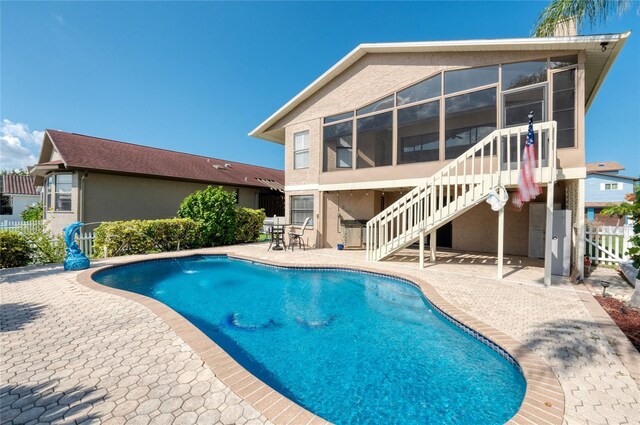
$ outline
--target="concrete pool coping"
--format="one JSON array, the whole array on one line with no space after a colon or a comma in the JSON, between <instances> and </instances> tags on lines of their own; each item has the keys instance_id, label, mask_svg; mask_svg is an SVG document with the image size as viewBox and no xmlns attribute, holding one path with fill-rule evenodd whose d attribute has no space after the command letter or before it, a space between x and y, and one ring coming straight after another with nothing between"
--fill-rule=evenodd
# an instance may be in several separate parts
<instances>
[{"instance_id":1,"label":"concrete pool coping","mask_svg":"<svg viewBox=\"0 0 640 425\"><path fill-rule=\"evenodd\" d=\"M324 264L295 264L278 261L266 260L224 251L214 254L203 251L192 251L184 254L170 253L148 255L143 258L106 265L80 273L77 277L79 283L93 290L120 296L145 306L159 317L176 332L211 369L217 377L234 392L275 424L323 424L328 422L280 394L245 369L213 341L181 315L166 305L152 298L124 290L108 287L93 280L92 276L107 269L151 261L200 256L222 256L271 266L306 269L310 268L354 270L403 280L416 286L433 306L462 326L472 330L507 353L519 366L527 384L525 395L518 411L508 422L515 424L561 424L564 418L565 396L559 380L547 363L530 349L504 333L469 315L447 301L428 283L420 278L395 272L393 274L364 266L328 266Z\"/></svg>"}]
</instances>

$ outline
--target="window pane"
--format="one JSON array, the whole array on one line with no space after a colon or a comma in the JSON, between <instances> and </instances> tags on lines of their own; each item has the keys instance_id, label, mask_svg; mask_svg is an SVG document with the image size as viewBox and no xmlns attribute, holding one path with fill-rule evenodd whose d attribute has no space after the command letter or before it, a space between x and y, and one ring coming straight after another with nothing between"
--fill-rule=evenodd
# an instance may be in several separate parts
<instances>
[{"instance_id":1,"label":"window pane","mask_svg":"<svg viewBox=\"0 0 640 425\"><path fill-rule=\"evenodd\" d=\"M553 82L554 86L554 92L564 89L575 89L575 69L564 71L553 74L554 78Z\"/></svg>"},{"instance_id":2,"label":"window pane","mask_svg":"<svg viewBox=\"0 0 640 425\"><path fill-rule=\"evenodd\" d=\"M323 142L324 146L323 153L323 171L332 171L344 168L339 166L338 162L337 153L338 148L346 148L350 150L352 146L353 130L353 121L350 121L323 127Z\"/></svg>"},{"instance_id":3,"label":"window pane","mask_svg":"<svg viewBox=\"0 0 640 425\"><path fill-rule=\"evenodd\" d=\"M296 151L304 149L308 149L308 143L309 133L310 132L306 131L305 132L297 133L294 136L294 150Z\"/></svg>"},{"instance_id":4,"label":"window pane","mask_svg":"<svg viewBox=\"0 0 640 425\"><path fill-rule=\"evenodd\" d=\"M356 115L361 115L374 112L388 109L394 107L393 99L393 95L380 100L375 102L356 111Z\"/></svg>"},{"instance_id":5,"label":"window pane","mask_svg":"<svg viewBox=\"0 0 640 425\"><path fill-rule=\"evenodd\" d=\"M553 118L557 123L557 147L559 148L575 146L575 68L565 71L553 74Z\"/></svg>"},{"instance_id":6,"label":"window pane","mask_svg":"<svg viewBox=\"0 0 640 425\"><path fill-rule=\"evenodd\" d=\"M537 88L504 95L504 127L524 125L528 123L528 115L532 110L534 114L534 122L546 121L546 112L544 107L545 101L545 91L543 87Z\"/></svg>"},{"instance_id":7,"label":"window pane","mask_svg":"<svg viewBox=\"0 0 640 425\"><path fill-rule=\"evenodd\" d=\"M445 94L447 94L482 86L489 84L498 82L498 65L485 67L466 69L463 70L451 71L445 73Z\"/></svg>"},{"instance_id":8,"label":"window pane","mask_svg":"<svg viewBox=\"0 0 640 425\"><path fill-rule=\"evenodd\" d=\"M534 61L506 64L502 66L502 89L506 90L538 83L543 82L547 80L547 72L546 74L547 63L546 59Z\"/></svg>"},{"instance_id":9,"label":"window pane","mask_svg":"<svg viewBox=\"0 0 640 425\"><path fill-rule=\"evenodd\" d=\"M4 195L0 196L0 215L12 215L13 213L12 202L12 197L8 195Z\"/></svg>"},{"instance_id":10,"label":"window pane","mask_svg":"<svg viewBox=\"0 0 640 425\"><path fill-rule=\"evenodd\" d=\"M57 175L56 176L56 185L61 184L68 184L70 185L72 181L72 175L70 174L59 174Z\"/></svg>"},{"instance_id":11,"label":"window pane","mask_svg":"<svg viewBox=\"0 0 640 425\"><path fill-rule=\"evenodd\" d=\"M429 161L437 161L439 158L439 100L425 104L398 110L398 164Z\"/></svg>"},{"instance_id":12,"label":"window pane","mask_svg":"<svg viewBox=\"0 0 640 425\"><path fill-rule=\"evenodd\" d=\"M480 141L496 129L496 89L492 88L445 99L445 159L455 158Z\"/></svg>"},{"instance_id":13,"label":"window pane","mask_svg":"<svg viewBox=\"0 0 640 425\"><path fill-rule=\"evenodd\" d=\"M569 66L576 64L577 64L577 55L569 55L571 56L553 57L551 58L550 63L550 68L552 69L564 67Z\"/></svg>"},{"instance_id":14,"label":"window pane","mask_svg":"<svg viewBox=\"0 0 640 425\"><path fill-rule=\"evenodd\" d=\"M431 78L416 84L408 88L397 93L397 104L398 106L432 98L441 95L441 75L439 74Z\"/></svg>"},{"instance_id":15,"label":"window pane","mask_svg":"<svg viewBox=\"0 0 640 425\"><path fill-rule=\"evenodd\" d=\"M305 218L310 218L309 224L313 225L314 208L313 203L313 195L304 195L300 196L290 196L291 206L291 223L294 224L303 225Z\"/></svg>"},{"instance_id":16,"label":"window pane","mask_svg":"<svg viewBox=\"0 0 640 425\"><path fill-rule=\"evenodd\" d=\"M393 116L392 112L388 112L357 120L357 168L365 168L388 165L392 164L392 128Z\"/></svg>"},{"instance_id":17,"label":"window pane","mask_svg":"<svg viewBox=\"0 0 640 425\"><path fill-rule=\"evenodd\" d=\"M60 174L55 176L55 200L54 209L57 211L71 211L71 204L72 174Z\"/></svg>"},{"instance_id":18,"label":"window pane","mask_svg":"<svg viewBox=\"0 0 640 425\"><path fill-rule=\"evenodd\" d=\"M333 122L338 121L349 118L352 118L354 114L353 111L349 111L351 112L348 112L332 116L324 118L324 123L327 124Z\"/></svg>"},{"instance_id":19,"label":"window pane","mask_svg":"<svg viewBox=\"0 0 640 425\"><path fill-rule=\"evenodd\" d=\"M295 152L294 157L294 169L297 169L308 168L309 164L309 150L305 150L307 151Z\"/></svg>"},{"instance_id":20,"label":"window pane","mask_svg":"<svg viewBox=\"0 0 640 425\"><path fill-rule=\"evenodd\" d=\"M338 147L336 151L337 163L337 168L352 168L352 149L348 148Z\"/></svg>"}]
</instances>

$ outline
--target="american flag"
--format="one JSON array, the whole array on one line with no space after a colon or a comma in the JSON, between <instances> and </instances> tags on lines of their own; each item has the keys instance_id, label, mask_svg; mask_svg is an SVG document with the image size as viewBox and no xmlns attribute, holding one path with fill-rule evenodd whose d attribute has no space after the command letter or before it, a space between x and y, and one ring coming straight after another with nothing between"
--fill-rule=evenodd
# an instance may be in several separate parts
<instances>
[{"instance_id":1,"label":"american flag","mask_svg":"<svg viewBox=\"0 0 640 425\"><path fill-rule=\"evenodd\" d=\"M513 201L516 208L520 209L524 203L534 199L541 193L540 185L534 181L534 171L536 167L535 136L533 128L533 111L528 114L529 121L527 138L523 153L522 159L521 170L518 181L518 192Z\"/></svg>"}]
</instances>

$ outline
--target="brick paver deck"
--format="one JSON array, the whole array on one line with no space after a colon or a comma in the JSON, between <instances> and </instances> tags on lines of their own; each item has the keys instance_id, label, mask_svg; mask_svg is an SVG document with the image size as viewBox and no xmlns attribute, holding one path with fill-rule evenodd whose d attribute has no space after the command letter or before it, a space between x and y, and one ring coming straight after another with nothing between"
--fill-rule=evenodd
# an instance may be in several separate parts
<instances>
[{"instance_id":1,"label":"brick paver deck","mask_svg":"<svg viewBox=\"0 0 640 425\"><path fill-rule=\"evenodd\" d=\"M223 384L193 350L161 319L142 305L118 296L97 292L78 284L75 272L62 272L59 267L39 267L2 272L0 324L0 408L1 422L34 423L45 421L79 423L264 423L267 419ZM585 301L589 295L576 289L565 280L557 280L551 288L542 287L542 271L539 263L513 257L505 267L506 280L495 280L495 268L492 257L468 254L439 253L437 264L418 270L411 251L383 263L364 263L363 252L326 250L283 252L266 252L266 244L210 249L205 252L233 252L244 256L293 264L318 263L367 267L419 277L427 281L449 302L465 312L507 334L535 352L549 364L560 380L565 396L565 423L640 424L640 389L618 354L625 349L627 365L638 360L638 353L629 351L624 342L609 340L609 333L598 324ZM139 256L98 262L104 264L146 258Z\"/></svg>"}]
</instances>

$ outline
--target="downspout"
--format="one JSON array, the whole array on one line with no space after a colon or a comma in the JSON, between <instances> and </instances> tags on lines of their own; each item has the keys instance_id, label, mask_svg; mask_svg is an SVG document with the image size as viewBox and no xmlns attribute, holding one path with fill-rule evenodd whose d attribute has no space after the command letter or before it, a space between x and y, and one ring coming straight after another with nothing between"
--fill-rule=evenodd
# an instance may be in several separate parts
<instances>
[{"instance_id":1,"label":"downspout","mask_svg":"<svg viewBox=\"0 0 640 425\"><path fill-rule=\"evenodd\" d=\"M83 222L84 220L85 213L84 208L84 200L85 180L88 175L89 174L85 172L85 174L81 177L80 181L79 194L79 206L78 221Z\"/></svg>"}]
</instances>

